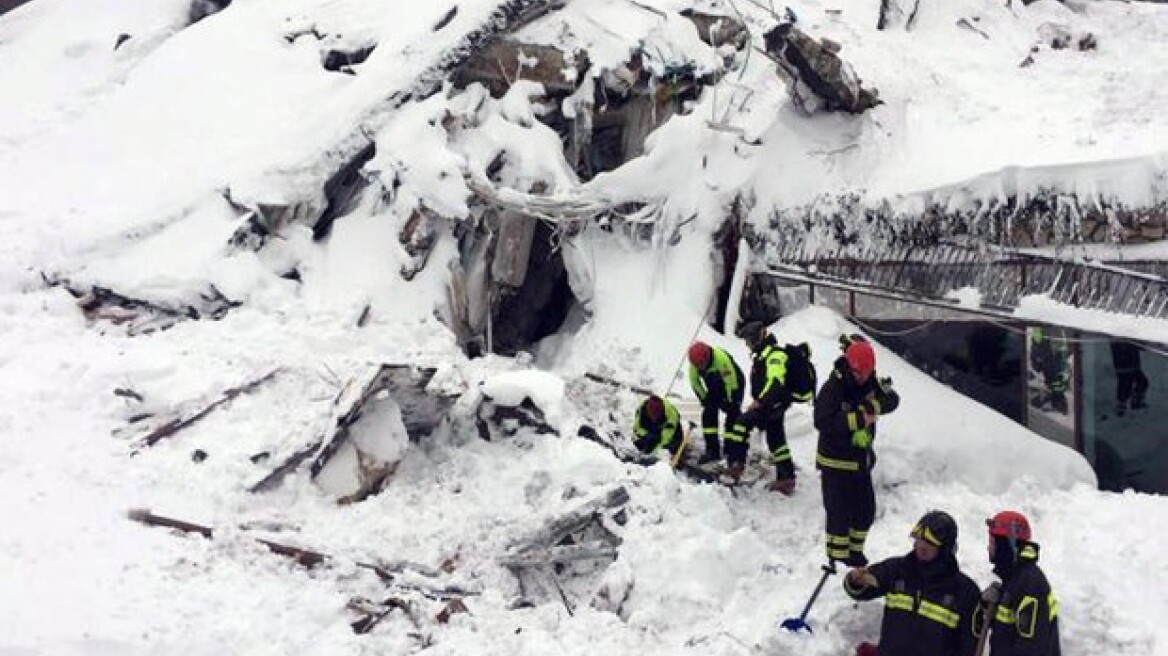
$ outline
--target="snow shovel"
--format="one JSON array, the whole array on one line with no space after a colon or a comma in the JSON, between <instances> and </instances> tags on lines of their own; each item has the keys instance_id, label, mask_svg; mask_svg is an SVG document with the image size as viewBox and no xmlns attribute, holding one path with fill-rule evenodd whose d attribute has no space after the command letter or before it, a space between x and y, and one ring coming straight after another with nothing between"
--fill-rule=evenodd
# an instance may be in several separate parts
<instances>
[{"instance_id":1,"label":"snow shovel","mask_svg":"<svg viewBox=\"0 0 1168 656\"><path fill-rule=\"evenodd\" d=\"M829 562L821 567L824 573L820 579L809 599L800 616L796 618L789 618L783 621L780 626L788 631L795 632L802 630L809 632L813 632L810 626L805 621L810 610L817 598L828 577L836 573L836 569L833 562Z\"/></svg>"}]
</instances>

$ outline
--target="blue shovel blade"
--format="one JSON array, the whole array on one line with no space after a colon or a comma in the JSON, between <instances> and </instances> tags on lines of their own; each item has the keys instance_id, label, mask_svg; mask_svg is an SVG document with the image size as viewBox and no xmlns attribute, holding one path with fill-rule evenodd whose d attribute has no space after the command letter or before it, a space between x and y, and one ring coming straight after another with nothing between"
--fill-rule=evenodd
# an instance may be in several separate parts
<instances>
[{"instance_id":1,"label":"blue shovel blade","mask_svg":"<svg viewBox=\"0 0 1168 656\"><path fill-rule=\"evenodd\" d=\"M803 620L799 618L791 618L784 620L781 624L781 628L793 632L797 632L801 630L805 630L808 632L813 632L810 626Z\"/></svg>"}]
</instances>

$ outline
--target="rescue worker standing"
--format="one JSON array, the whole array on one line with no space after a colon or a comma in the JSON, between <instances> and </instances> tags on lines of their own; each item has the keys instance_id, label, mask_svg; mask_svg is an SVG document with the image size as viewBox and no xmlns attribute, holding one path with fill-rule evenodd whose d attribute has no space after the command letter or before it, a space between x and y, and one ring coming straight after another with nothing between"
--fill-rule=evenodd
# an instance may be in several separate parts
<instances>
[{"instance_id":1,"label":"rescue worker standing","mask_svg":"<svg viewBox=\"0 0 1168 656\"><path fill-rule=\"evenodd\" d=\"M796 476L791 453L785 434L785 416L793 401L809 401L814 392L806 392L796 399L788 384L788 355L763 323L751 322L743 327L741 334L752 351L751 386L753 401L741 420L749 431L756 428L764 430L770 454L770 462L776 467L776 478L769 488L787 495L793 493L796 483Z\"/></svg>"},{"instance_id":2,"label":"rescue worker standing","mask_svg":"<svg viewBox=\"0 0 1168 656\"><path fill-rule=\"evenodd\" d=\"M676 468L684 458L688 443L682 427L680 414L676 407L666 399L652 394L640 404L635 414L633 431L635 436L634 444L642 453L649 454L663 448L671 454L670 462Z\"/></svg>"},{"instance_id":3,"label":"rescue worker standing","mask_svg":"<svg viewBox=\"0 0 1168 656\"><path fill-rule=\"evenodd\" d=\"M837 359L832 373L820 390L815 400L814 423L819 433L816 462L821 475L822 494L826 517L825 526L827 556L830 561L842 561L851 567L868 564L863 552L869 529L875 519L875 500L871 474L875 459L872 449L877 418L896 410L900 398L892 388L890 379L879 380L875 373L875 356L871 345L860 335L840 337L845 356Z\"/></svg>"},{"instance_id":4,"label":"rescue worker standing","mask_svg":"<svg viewBox=\"0 0 1168 656\"><path fill-rule=\"evenodd\" d=\"M988 552L994 573L1001 579L1001 583L993 583L983 594L983 600L991 607L989 644L992 656L1059 656L1061 652L1058 628L1058 603L1044 574L1037 564L1039 553L1039 545L1031 541L1031 530L1026 517L1016 511L1002 511L987 521L989 537Z\"/></svg>"},{"instance_id":5,"label":"rescue worker standing","mask_svg":"<svg viewBox=\"0 0 1168 656\"><path fill-rule=\"evenodd\" d=\"M905 556L891 558L870 566L850 570L844 579L845 592L859 602L884 597L885 603L879 644L874 648L865 642L856 653L873 653L883 656L974 656L977 646L974 618L980 599L979 589L975 582L961 571L955 556L959 528L952 517L943 511L934 510L926 513L912 530L913 550Z\"/></svg>"},{"instance_id":6,"label":"rescue worker standing","mask_svg":"<svg viewBox=\"0 0 1168 656\"><path fill-rule=\"evenodd\" d=\"M688 350L689 378L693 390L702 405L702 431L706 450L699 461L699 465L722 460L722 441L719 434L719 413L725 413L725 430L726 456L730 476L736 480L741 477L744 468L747 448L747 431L740 418L744 391L744 378L743 373L730 354L723 349L699 341L693 343Z\"/></svg>"}]
</instances>

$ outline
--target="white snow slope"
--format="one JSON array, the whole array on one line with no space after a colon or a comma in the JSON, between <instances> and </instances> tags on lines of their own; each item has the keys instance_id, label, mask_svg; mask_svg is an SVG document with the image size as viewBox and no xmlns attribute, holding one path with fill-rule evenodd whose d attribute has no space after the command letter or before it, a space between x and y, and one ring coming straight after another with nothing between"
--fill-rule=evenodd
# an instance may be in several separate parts
<instances>
[{"instance_id":1,"label":"white snow slope","mask_svg":"<svg viewBox=\"0 0 1168 656\"><path fill-rule=\"evenodd\" d=\"M1131 159L1162 167L1168 115L1161 110L1168 58L1167 8L1116 2L1014 4L923 0L919 28L911 33L875 32L875 2L803 3L793 7L812 33L837 39L865 82L878 87L887 104L860 117L797 117L763 57L753 57L730 76L755 90L732 120L765 142L753 148L703 126L718 104L711 95L655 133L646 156L581 187L558 155L554 133L532 120L531 85L518 84L499 101L449 92L389 113L383 103L485 17L495 3L463 1L448 27L432 32L454 1L236 0L230 8L185 29L185 0L36 0L0 18L0 495L0 652L7 654L469 654L841 654L878 633L879 604L851 604L833 580L811 613L815 635L780 635L776 622L798 613L816 580L822 556L822 517L808 408L796 408L787 421L801 481L794 497L692 484L664 467L630 468L588 441L526 434L486 443L474 435L442 433L412 445L384 492L356 505L338 506L300 471L268 494L245 491L275 461L323 431L339 387L367 362L415 362L438 367L441 386L455 391L528 385L567 437L599 406L628 423L636 397L574 381L585 369L688 394L675 368L694 333L746 357L743 345L700 326L716 279L708 239L732 196L745 187L765 206L799 204L819 194L866 189L878 195L917 192L1008 167ZM982 519L1011 507L1029 514L1060 604L1064 654L1087 656L1168 654L1168 562L1156 537L1168 532L1168 503L1156 496L1099 493L1084 460L940 386L878 347L879 369L894 378L904 405L880 422L878 513L868 552L877 558L905 552L911 523L928 508L946 508L962 525L960 562L982 585L991 580L983 548ZM679 244L639 243L592 227L565 244L590 320L539 345L534 373L528 359L464 359L439 321L456 244L446 235L415 280L402 281L399 229L419 201L455 217L467 212L462 173L479 173L506 147L505 184L549 180L551 193L666 199L662 221L681 225ZM618 483L632 495L619 558L604 574L564 582L574 614L554 595L512 610L518 583L496 560L511 541L572 504ZM587 44L600 66L622 60L632 43L711 67L718 61L678 19L653 13L690 6L682 0L570 0L568 8L527 28L532 38ZM295 224L259 253L229 251L224 242L242 220L220 195L225 188L238 203L321 203L321 184L370 138L379 148L365 174L399 190L392 199L363 198L322 243ZM125 294L154 299L188 298L212 285L243 304L219 321L185 322L161 333L130 338L111 325L88 325L64 289L44 286L41 273L111 286ZM417 599L419 627L395 611L367 636L350 631L349 597L384 598L380 582L353 562L380 559L449 566L448 581L481 591L446 625L433 621L439 605ZM210 395L278 365L283 375L137 456L115 433L135 413ZM810 340L821 375L831 366L837 334L854 328L827 311L812 307L775 326L783 341ZM1039 51L1036 66L1016 68L1051 20L1097 34L1098 51ZM214 541L129 523L125 512L138 507L217 527ZM320 53L335 42L380 45L353 77L326 71ZM332 564L307 571L255 545L256 535L337 555ZM631 590L619 614L589 606L600 585ZM450 112L469 126L450 139L434 119ZM142 406L111 394L121 386L143 394ZM760 30L767 13L738 2ZM989 39L954 25L962 17L979 26ZM370 303L370 324L357 329L355 318ZM294 265L303 282L277 277Z\"/></svg>"}]
</instances>

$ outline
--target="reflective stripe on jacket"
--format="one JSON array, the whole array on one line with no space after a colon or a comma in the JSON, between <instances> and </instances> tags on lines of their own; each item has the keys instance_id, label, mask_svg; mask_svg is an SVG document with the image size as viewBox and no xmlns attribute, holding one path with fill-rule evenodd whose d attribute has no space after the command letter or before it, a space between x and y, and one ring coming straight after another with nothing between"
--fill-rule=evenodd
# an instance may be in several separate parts
<instances>
[{"instance_id":1,"label":"reflective stripe on jacket","mask_svg":"<svg viewBox=\"0 0 1168 656\"><path fill-rule=\"evenodd\" d=\"M912 553L905 556L888 559L869 567L868 571L877 582L873 587L854 588L845 576L844 589L853 598L861 601L884 597L885 601L878 652L882 656L973 656L978 639L974 629L974 613L980 601L980 592L973 580L961 572L953 556L940 556L932 563L920 563Z\"/></svg>"},{"instance_id":2,"label":"reflective stripe on jacket","mask_svg":"<svg viewBox=\"0 0 1168 656\"><path fill-rule=\"evenodd\" d=\"M1058 631L1059 605L1044 574L1037 564L1039 549L1038 545L1030 542L1021 542L1018 553L1017 564L1004 576L998 605L992 619L989 643L993 656L1060 656L1061 649Z\"/></svg>"},{"instance_id":3,"label":"reflective stripe on jacket","mask_svg":"<svg viewBox=\"0 0 1168 656\"><path fill-rule=\"evenodd\" d=\"M773 407L790 405L791 399L786 386L788 354L778 345L774 335L768 334L763 342L752 355L751 382L752 395L762 406Z\"/></svg>"},{"instance_id":4,"label":"reflective stripe on jacket","mask_svg":"<svg viewBox=\"0 0 1168 656\"><path fill-rule=\"evenodd\" d=\"M881 382L875 373L863 384L855 381L845 359L837 358L833 371L816 396L814 411L814 424L819 433L816 462L819 469L846 472L866 472L871 468L872 462L871 448L861 448L853 444L853 433L863 428L863 408L876 415L883 415L893 412L899 405L899 396L891 386ZM872 425L866 429L874 440L876 426Z\"/></svg>"}]
</instances>

